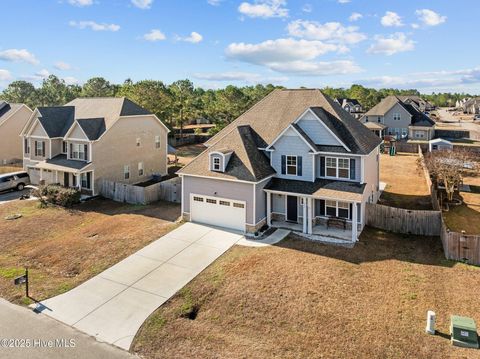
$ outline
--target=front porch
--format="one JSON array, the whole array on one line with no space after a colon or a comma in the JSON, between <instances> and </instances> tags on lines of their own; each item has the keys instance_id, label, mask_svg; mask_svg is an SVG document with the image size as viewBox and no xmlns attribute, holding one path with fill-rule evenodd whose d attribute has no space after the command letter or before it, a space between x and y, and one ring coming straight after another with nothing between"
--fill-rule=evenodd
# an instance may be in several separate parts
<instances>
[{"instance_id":1,"label":"front porch","mask_svg":"<svg viewBox=\"0 0 480 359\"><path fill-rule=\"evenodd\" d=\"M322 240L326 238L336 241L352 243L356 242L363 228L364 221L363 194L366 186L353 182L347 182L320 180L313 182L295 181L278 179L274 179L269 186L265 188L266 198L267 226L289 229L312 239Z\"/></svg>"}]
</instances>

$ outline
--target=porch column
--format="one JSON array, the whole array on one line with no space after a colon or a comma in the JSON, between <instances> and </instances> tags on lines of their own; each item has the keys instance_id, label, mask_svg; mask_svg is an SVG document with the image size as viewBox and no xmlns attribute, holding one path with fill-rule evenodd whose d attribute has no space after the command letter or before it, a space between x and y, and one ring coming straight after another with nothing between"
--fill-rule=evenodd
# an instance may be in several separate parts
<instances>
[{"instance_id":1,"label":"porch column","mask_svg":"<svg viewBox=\"0 0 480 359\"><path fill-rule=\"evenodd\" d=\"M269 192L267 192L267 224L270 228L271 226L271 193Z\"/></svg>"},{"instance_id":2,"label":"porch column","mask_svg":"<svg viewBox=\"0 0 480 359\"><path fill-rule=\"evenodd\" d=\"M78 190L81 190L81 178L80 174L75 174L76 178L76 185L77 183Z\"/></svg>"},{"instance_id":3,"label":"porch column","mask_svg":"<svg viewBox=\"0 0 480 359\"><path fill-rule=\"evenodd\" d=\"M313 232L313 208L312 204L313 202L312 198L308 198L308 234L312 234Z\"/></svg>"},{"instance_id":4,"label":"porch column","mask_svg":"<svg viewBox=\"0 0 480 359\"><path fill-rule=\"evenodd\" d=\"M55 171L55 183L59 183L58 180L58 171Z\"/></svg>"},{"instance_id":5,"label":"porch column","mask_svg":"<svg viewBox=\"0 0 480 359\"><path fill-rule=\"evenodd\" d=\"M307 198L305 197L303 197L303 233L307 233L308 230L307 225L308 220L307 213Z\"/></svg>"},{"instance_id":6,"label":"porch column","mask_svg":"<svg viewBox=\"0 0 480 359\"><path fill-rule=\"evenodd\" d=\"M352 217L352 241L355 242L358 240L357 237L358 233L357 214L358 212L357 205L354 201L352 204L352 212L353 210Z\"/></svg>"}]
</instances>

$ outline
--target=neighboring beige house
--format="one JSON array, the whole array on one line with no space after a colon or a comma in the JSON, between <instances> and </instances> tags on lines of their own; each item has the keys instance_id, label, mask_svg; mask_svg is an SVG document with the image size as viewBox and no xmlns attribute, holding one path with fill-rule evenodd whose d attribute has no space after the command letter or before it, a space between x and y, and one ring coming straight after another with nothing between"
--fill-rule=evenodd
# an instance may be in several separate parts
<instances>
[{"instance_id":1,"label":"neighboring beige house","mask_svg":"<svg viewBox=\"0 0 480 359\"><path fill-rule=\"evenodd\" d=\"M435 132L434 128L435 122L422 112L415 106L409 103L405 103L397 96L392 95L385 98L379 103L367 112L360 120L363 123L373 131L372 123L381 124L383 128L383 134L396 137L398 140L403 139L428 140L433 139Z\"/></svg>"},{"instance_id":2,"label":"neighboring beige house","mask_svg":"<svg viewBox=\"0 0 480 359\"><path fill-rule=\"evenodd\" d=\"M32 110L27 106L23 104L17 104L9 103L0 100L0 164L7 164L21 162L23 157L22 146L22 139L18 136L25 125L32 114Z\"/></svg>"},{"instance_id":3,"label":"neighboring beige house","mask_svg":"<svg viewBox=\"0 0 480 359\"><path fill-rule=\"evenodd\" d=\"M65 186L79 188L85 195L99 195L103 179L130 184L146 181L153 175L167 175L167 137L169 129L153 114L126 98L77 98L64 106L56 107L40 107L35 110L22 131L24 167L29 172L32 183L58 183Z\"/></svg>"},{"instance_id":4,"label":"neighboring beige house","mask_svg":"<svg viewBox=\"0 0 480 359\"><path fill-rule=\"evenodd\" d=\"M382 141L336 102L317 89L277 89L267 96L205 143L208 148L178 172L182 179L182 213L185 220L234 229L243 232L255 233L263 227L286 227L307 236L338 237L347 241L356 241L365 224L366 202L376 202L379 196L379 147Z\"/></svg>"}]
</instances>

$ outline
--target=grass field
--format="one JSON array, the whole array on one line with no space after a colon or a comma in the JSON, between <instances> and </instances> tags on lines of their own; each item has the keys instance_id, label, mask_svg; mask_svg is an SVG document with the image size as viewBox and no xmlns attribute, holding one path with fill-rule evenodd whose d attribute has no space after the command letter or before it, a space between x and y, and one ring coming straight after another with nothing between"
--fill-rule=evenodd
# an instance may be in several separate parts
<instances>
[{"instance_id":1,"label":"grass field","mask_svg":"<svg viewBox=\"0 0 480 359\"><path fill-rule=\"evenodd\" d=\"M148 358L172 357L185 358L441 358L480 358L480 350L459 349L451 346L448 335L449 319L451 314L470 316L480 323L480 285L480 268L445 261L439 239L433 238L400 236L366 228L359 243L352 249L326 245L290 238L276 246L258 249L235 246L202 273L150 317L136 337L132 351ZM431 336L424 334L427 310L434 310L437 314L437 336Z\"/></svg>"},{"instance_id":2,"label":"grass field","mask_svg":"<svg viewBox=\"0 0 480 359\"><path fill-rule=\"evenodd\" d=\"M0 296L15 303L28 303L23 296L25 289L13 286L13 278L24 273L24 268L28 266L31 279L30 289L31 296L38 300L44 299L64 292L76 286L126 257L176 227L175 221L180 215L180 205L161 202L146 206L134 206L101 199L97 199L81 204L70 210L58 207L39 208L37 201L15 201L0 206ZM23 215L19 219L10 221L4 218L16 213Z\"/></svg>"},{"instance_id":3,"label":"grass field","mask_svg":"<svg viewBox=\"0 0 480 359\"><path fill-rule=\"evenodd\" d=\"M23 170L22 166L2 166L4 165L0 166L0 174L8 173L13 172L21 171Z\"/></svg>"},{"instance_id":4,"label":"grass field","mask_svg":"<svg viewBox=\"0 0 480 359\"><path fill-rule=\"evenodd\" d=\"M430 194L423 171L418 168L417 162L418 156L413 154L400 153L395 156L390 156L382 153L380 160L380 181L385 182L387 185L385 190L380 197L379 203L399 208L424 210L428 210L432 209Z\"/></svg>"}]
</instances>

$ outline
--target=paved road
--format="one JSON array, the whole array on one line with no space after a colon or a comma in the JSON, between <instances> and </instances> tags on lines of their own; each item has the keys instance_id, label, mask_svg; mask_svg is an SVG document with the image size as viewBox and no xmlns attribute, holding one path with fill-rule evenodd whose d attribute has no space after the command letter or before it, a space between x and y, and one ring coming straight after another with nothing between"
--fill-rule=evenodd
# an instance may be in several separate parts
<instances>
[{"instance_id":1,"label":"paved road","mask_svg":"<svg viewBox=\"0 0 480 359\"><path fill-rule=\"evenodd\" d=\"M469 121L461 121L460 123L458 118L453 116L453 112L448 111L445 109L441 108L436 111L439 115L442 122L450 123L453 125L457 125L462 128L466 130L470 131L470 138L475 139L480 139L480 124L475 122Z\"/></svg>"},{"instance_id":2,"label":"paved road","mask_svg":"<svg viewBox=\"0 0 480 359\"><path fill-rule=\"evenodd\" d=\"M14 305L0 298L0 358L18 359L31 358L60 359L75 358L108 359L112 358L131 359L136 357L124 351L104 343L100 343L93 338L55 320L46 316L37 314L30 310L19 306ZM4 339L29 339L32 346L35 339L37 345L43 340L42 345L46 345L50 341L54 342L57 339L64 339L66 343L73 344L69 341L73 339L75 347L68 348L64 347L50 348L46 347L40 348L5 348Z\"/></svg>"},{"instance_id":3,"label":"paved road","mask_svg":"<svg viewBox=\"0 0 480 359\"><path fill-rule=\"evenodd\" d=\"M24 190L20 191L13 190L9 191L4 191L0 192L0 204L6 203L13 200L19 199L22 194L26 194L30 192L32 188L25 188Z\"/></svg>"},{"instance_id":4,"label":"paved road","mask_svg":"<svg viewBox=\"0 0 480 359\"><path fill-rule=\"evenodd\" d=\"M100 340L128 350L138 330L149 315L238 241L244 237L240 234L192 223L186 223L122 261L81 285L66 293L46 300L41 303L45 308L38 308L44 313L95 337Z\"/></svg>"}]
</instances>

